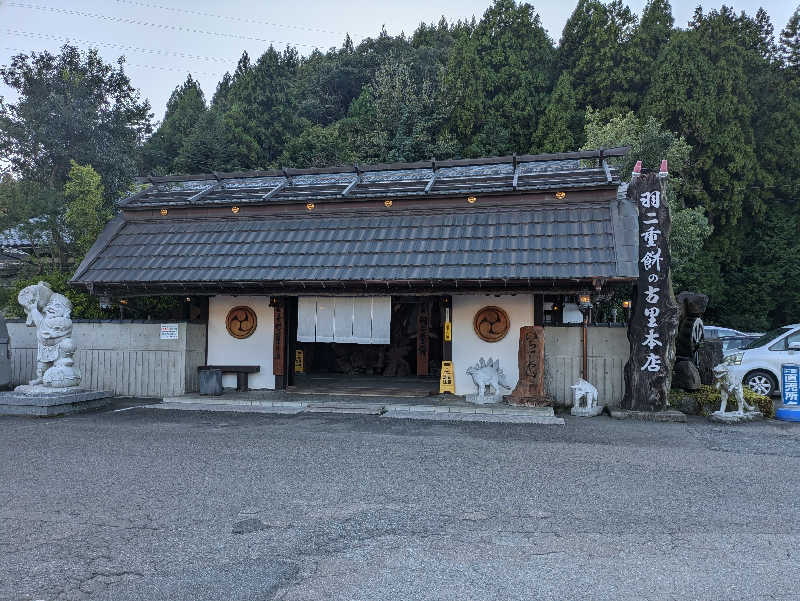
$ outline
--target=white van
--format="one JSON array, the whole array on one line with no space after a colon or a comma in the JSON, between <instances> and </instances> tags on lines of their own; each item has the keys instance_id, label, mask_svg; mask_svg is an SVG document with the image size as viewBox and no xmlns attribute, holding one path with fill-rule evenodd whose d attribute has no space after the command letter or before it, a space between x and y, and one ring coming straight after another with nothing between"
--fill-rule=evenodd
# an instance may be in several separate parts
<instances>
[{"instance_id":1,"label":"white van","mask_svg":"<svg viewBox=\"0 0 800 601\"><path fill-rule=\"evenodd\" d=\"M740 366L744 373L743 384L755 392L769 396L780 392L781 368L783 364L800 364L800 324L793 324L778 328L769 332L737 351L730 354L725 358L725 362L733 365Z\"/></svg>"}]
</instances>

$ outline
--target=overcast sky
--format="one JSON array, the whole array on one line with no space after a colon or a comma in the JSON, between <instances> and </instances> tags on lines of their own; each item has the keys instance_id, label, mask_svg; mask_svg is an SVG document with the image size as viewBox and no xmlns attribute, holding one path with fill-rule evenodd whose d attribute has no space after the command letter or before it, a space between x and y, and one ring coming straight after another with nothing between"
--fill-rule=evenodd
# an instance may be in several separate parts
<instances>
[{"instance_id":1,"label":"overcast sky","mask_svg":"<svg viewBox=\"0 0 800 601\"><path fill-rule=\"evenodd\" d=\"M347 32L357 42L367 36L375 36L383 25L390 34L411 33L420 22L437 22L443 14L449 21L481 16L491 0L405 0L401 1L357 0L338 2L319 0L291 1L213 0L0 0L0 65L6 65L15 53L47 49L55 51L68 40L81 47L97 46L108 62L123 54L127 57L127 71L133 83L151 103L157 120L162 117L169 94L190 73L199 80L209 100L223 72L233 69L243 49L256 58L271 44L281 48L289 44L297 47L301 54L308 54L314 47L327 48L340 45ZM767 10L777 33L784 27L798 0L738 1L733 7L753 15L760 5ZM534 4L550 36L556 41L577 0ZM677 26L686 27L698 0L673 0L673 12ZM642 10L644 0L632 0L628 4L637 14ZM0 95L13 100L12 92L0 82ZM708 8L718 8L720 4L704 4Z\"/></svg>"}]
</instances>

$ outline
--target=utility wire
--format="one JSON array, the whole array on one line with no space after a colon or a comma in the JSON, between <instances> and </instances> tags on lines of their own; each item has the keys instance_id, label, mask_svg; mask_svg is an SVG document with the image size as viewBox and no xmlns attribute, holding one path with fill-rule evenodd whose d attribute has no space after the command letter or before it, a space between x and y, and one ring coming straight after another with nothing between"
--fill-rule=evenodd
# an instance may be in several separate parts
<instances>
[{"instance_id":1,"label":"utility wire","mask_svg":"<svg viewBox=\"0 0 800 601\"><path fill-rule=\"evenodd\" d=\"M184 67L178 67L154 65L148 64L132 63L126 62L125 65L131 67L172 71L197 74L201 75L222 76L223 72L217 72L199 71L192 69L188 69ZM8 51L25 53L31 51L25 49L9 47L5 47L1 48Z\"/></svg>"},{"instance_id":2,"label":"utility wire","mask_svg":"<svg viewBox=\"0 0 800 601\"><path fill-rule=\"evenodd\" d=\"M204 30L160 23L155 23L133 19L112 16L95 13L37 5L14 2L8 2L7 6L75 16L79 16L127 24L145 26L177 31L235 39L254 41L276 45L301 46L316 49L324 48L317 45L268 39L229 33Z\"/></svg>"},{"instance_id":3,"label":"utility wire","mask_svg":"<svg viewBox=\"0 0 800 601\"><path fill-rule=\"evenodd\" d=\"M184 59L199 60L231 64L235 64L238 59L233 59L196 55L173 51L166 50L145 48L109 42L103 42L84 40L79 38L18 30L7 29L4 31L10 35L25 37L35 39L41 39L80 44L93 47L96 46L105 46L135 52L179 57Z\"/></svg>"},{"instance_id":4,"label":"utility wire","mask_svg":"<svg viewBox=\"0 0 800 601\"><path fill-rule=\"evenodd\" d=\"M335 35L347 35L348 32L330 30L318 28L295 25L290 25L226 15L161 5L135 0L115 0L117 3L181 13L193 15L233 21L250 24L265 25L275 27L330 34Z\"/></svg>"}]
</instances>

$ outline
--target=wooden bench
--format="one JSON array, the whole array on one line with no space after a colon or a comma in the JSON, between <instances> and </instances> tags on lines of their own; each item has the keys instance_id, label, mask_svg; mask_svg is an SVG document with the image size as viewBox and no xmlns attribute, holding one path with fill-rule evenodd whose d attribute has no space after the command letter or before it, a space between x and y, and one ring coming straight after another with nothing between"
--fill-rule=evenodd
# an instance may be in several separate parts
<instances>
[{"instance_id":1,"label":"wooden bench","mask_svg":"<svg viewBox=\"0 0 800 601\"><path fill-rule=\"evenodd\" d=\"M236 373L237 377L237 386L236 390L239 392L248 391L248 381L250 373L258 373L260 370L260 366L256 365L240 365L236 366L232 365L202 365L198 367L198 371L211 370L217 369L224 373Z\"/></svg>"}]
</instances>

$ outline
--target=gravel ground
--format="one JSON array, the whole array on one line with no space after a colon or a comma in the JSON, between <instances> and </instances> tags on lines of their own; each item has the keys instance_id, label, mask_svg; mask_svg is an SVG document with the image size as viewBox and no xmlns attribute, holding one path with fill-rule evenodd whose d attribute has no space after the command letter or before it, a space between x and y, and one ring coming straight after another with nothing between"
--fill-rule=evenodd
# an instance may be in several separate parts
<instances>
[{"instance_id":1,"label":"gravel ground","mask_svg":"<svg viewBox=\"0 0 800 601\"><path fill-rule=\"evenodd\" d=\"M799 599L796 576L800 556L797 517L800 489L800 426L771 421L743 426L713 425L699 418L680 425L567 417L566 426L456 423L394 420L373 416L279 415L160 411L118 403L107 411L55 419L0 417L0 600L187 600L196 601L325 600L698 599Z\"/></svg>"}]
</instances>

